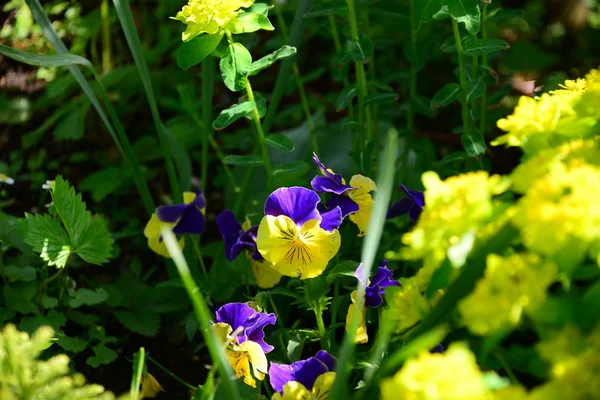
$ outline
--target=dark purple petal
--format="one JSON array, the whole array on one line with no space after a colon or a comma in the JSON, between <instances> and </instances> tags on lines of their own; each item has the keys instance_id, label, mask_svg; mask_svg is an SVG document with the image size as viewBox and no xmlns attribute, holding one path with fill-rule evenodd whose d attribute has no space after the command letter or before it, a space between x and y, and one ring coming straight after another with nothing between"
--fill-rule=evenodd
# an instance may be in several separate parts
<instances>
[{"instance_id":1,"label":"dark purple petal","mask_svg":"<svg viewBox=\"0 0 600 400\"><path fill-rule=\"evenodd\" d=\"M349 190L356 190L352 186L341 184L341 175L336 175L340 177L340 182L338 183L329 177L319 175L314 177L311 181L311 185L314 190L318 192L326 192L340 195Z\"/></svg>"},{"instance_id":2,"label":"dark purple petal","mask_svg":"<svg viewBox=\"0 0 600 400\"><path fill-rule=\"evenodd\" d=\"M267 198L264 210L266 215L270 215L274 216L285 215L292 219L297 225L301 225L309 220L316 219L320 220L321 216L317 209L317 205L320 200L319 196L314 191L301 187L291 187L287 188L283 187L276 190Z\"/></svg>"},{"instance_id":3,"label":"dark purple petal","mask_svg":"<svg viewBox=\"0 0 600 400\"><path fill-rule=\"evenodd\" d=\"M259 344L262 348L265 353L268 353L275 348L264 341L265 334L263 329L264 329L266 325L274 325L276 321L276 317L275 314L271 313L268 314L259 312L255 312L255 314L249 318L249 319L246 323L246 332L248 339Z\"/></svg>"},{"instance_id":4,"label":"dark purple petal","mask_svg":"<svg viewBox=\"0 0 600 400\"><path fill-rule=\"evenodd\" d=\"M173 233L178 234L200 234L204 232L205 224L205 218L200 209L196 207L192 206L191 207L187 207L178 223L177 223L173 229Z\"/></svg>"},{"instance_id":5,"label":"dark purple petal","mask_svg":"<svg viewBox=\"0 0 600 400\"><path fill-rule=\"evenodd\" d=\"M365 290L365 306L375 308L380 306L383 301L382 295L384 294L384 288L391 286L400 286L399 282L392 279L393 271L388 269L386 266L388 262L387 260L383 260L377 270L376 273ZM355 277L361 282L366 285L366 282L362 280L363 268L362 264L360 264L355 273Z\"/></svg>"},{"instance_id":6,"label":"dark purple petal","mask_svg":"<svg viewBox=\"0 0 600 400\"><path fill-rule=\"evenodd\" d=\"M321 375L329 371L327 365L315 357L311 357L306 360L302 360L288 365L271 362L269 370L270 383L274 390L281 393L285 384L291 381L299 382L309 390L311 390L317 378Z\"/></svg>"},{"instance_id":7,"label":"dark purple petal","mask_svg":"<svg viewBox=\"0 0 600 400\"><path fill-rule=\"evenodd\" d=\"M358 211L359 209L359 205L347 196L343 195L333 195L327 202L325 206L328 209L334 209L335 207L339 207L342 215L342 219L348 215Z\"/></svg>"},{"instance_id":8,"label":"dark purple petal","mask_svg":"<svg viewBox=\"0 0 600 400\"><path fill-rule=\"evenodd\" d=\"M263 330L266 325L271 325L275 324L276 318L275 314L269 314L258 312L247 305L243 303L230 303L223 306L216 311L216 321L226 323L231 326L233 331L237 333L236 338L240 344L247 340L258 343L266 354L273 350L273 346L268 345L264 340L265 335Z\"/></svg>"},{"instance_id":9,"label":"dark purple petal","mask_svg":"<svg viewBox=\"0 0 600 400\"><path fill-rule=\"evenodd\" d=\"M400 283L392 279L393 271L384 266L382 267L380 266L377 271L371 282L370 286L377 286L383 288L390 286L398 286Z\"/></svg>"},{"instance_id":10,"label":"dark purple petal","mask_svg":"<svg viewBox=\"0 0 600 400\"><path fill-rule=\"evenodd\" d=\"M321 222L320 227L329 232L334 231L332 230L338 229L342 222L342 214L340 209L341 208L337 207L332 210L328 212L321 214L322 221Z\"/></svg>"},{"instance_id":11,"label":"dark purple petal","mask_svg":"<svg viewBox=\"0 0 600 400\"><path fill-rule=\"evenodd\" d=\"M191 205L201 210L206 207L206 201L204 196L201 190L198 190L194 199L190 204Z\"/></svg>"},{"instance_id":12,"label":"dark purple petal","mask_svg":"<svg viewBox=\"0 0 600 400\"><path fill-rule=\"evenodd\" d=\"M388 219L394 218L400 215L406 214L413 205L414 202L409 197L405 197L400 200L393 203L391 207L388 210L386 217Z\"/></svg>"},{"instance_id":13,"label":"dark purple petal","mask_svg":"<svg viewBox=\"0 0 600 400\"><path fill-rule=\"evenodd\" d=\"M408 213L411 220L412 221L416 221L419 217L422 211L422 207L418 206L417 204L413 204L410 208Z\"/></svg>"},{"instance_id":14,"label":"dark purple petal","mask_svg":"<svg viewBox=\"0 0 600 400\"><path fill-rule=\"evenodd\" d=\"M315 356L318 359L322 362L327 366L329 372L334 371L335 371L336 365L336 359L326 351L324 350L319 350Z\"/></svg>"},{"instance_id":15,"label":"dark purple petal","mask_svg":"<svg viewBox=\"0 0 600 400\"><path fill-rule=\"evenodd\" d=\"M235 331L240 327L246 328L246 323L257 311L253 309L247 305L243 303L229 303L219 308L216 312L216 321L228 324L231 326L233 331Z\"/></svg>"},{"instance_id":16,"label":"dark purple petal","mask_svg":"<svg viewBox=\"0 0 600 400\"><path fill-rule=\"evenodd\" d=\"M188 204L179 204L177 205L159 206L156 210L156 214L159 220L163 222L170 223L175 223L181 218L188 207Z\"/></svg>"},{"instance_id":17,"label":"dark purple petal","mask_svg":"<svg viewBox=\"0 0 600 400\"><path fill-rule=\"evenodd\" d=\"M257 226L252 227L248 230L244 232L241 226L237 221L232 211L228 210L225 210L218 215L216 220L218 228L224 240L225 249L225 253L228 260L231 261L241 253L247 247L256 253L256 245L255 241Z\"/></svg>"},{"instance_id":18,"label":"dark purple petal","mask_svg":"<svg viewBox=\"0 0 600 400\"><path fill-rule=\"evenodd\" d=\"M429 351L432 353L443 353L445 350L444 346L441 344L437 344L434 348Z\"/></svg>"},{"instance_id":19,"label":"dark purple petal","mask_svg":"<svg viewBox=\"0 0 600 400\"><path fill-rule=\"evenodd\" d=\"M420 191L417 191L411 190L407 188L403 185L401 185L402 190L411 198L414 203L421 207L425 206L424 199L424 193Z\"/></svg>"},{"instance_id":20,"label":"dark purple petal","mask_svg":"<svg viewBox=\"0 0 600 400\"><path fill-rule=\"evenodd\" d=\"M365 306L368 307L375 308L379 307L382 303L383 299L381 295L379 287L372 287L370 286L366 288L365 295Z\"/></svg>"}]
</instances>

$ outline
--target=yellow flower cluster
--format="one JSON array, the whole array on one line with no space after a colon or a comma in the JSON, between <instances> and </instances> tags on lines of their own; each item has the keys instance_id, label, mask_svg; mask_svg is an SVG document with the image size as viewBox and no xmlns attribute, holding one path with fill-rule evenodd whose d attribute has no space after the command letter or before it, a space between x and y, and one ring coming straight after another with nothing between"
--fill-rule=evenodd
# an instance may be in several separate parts
<instances>
[{"instance_id":1,"label":"yellow flower cluster","mask_svg":"<svg viewBox=\"0 0 600 400\"><path fill-rule=\"evenodd\" d=\"M386 297L389 307L384 310L385 319L393 322L395 332L401 333L412 327L422 320L431 310L432 304L428 301L423 293L426 285L421 284L420 280L417 276L407 279L400 279L402 286L388 290Z\"/></svg>"},{"instance_id":2,"label":"yellow flower cluster","mask_svg":"<svg viewBox=\"0 0 600 400\"><path fill-rule=\"evenodd\" d=\"M521 97L513 114L504 119L498 121L497 126L508 133L497 138L491 145L520 146L527 153L534 153L544 148L557 146L571 139L589 136L599 131L597 121L600 114L598 107L600 103L600 74L596 71L592 71L583 79L579 79L575 81L566 81L562 88L535 98L525 96Z\"/></svg>"},{"instance_id":3,"label":"yellow flower cluster","mask_svg":"<svg viewBox=\"0 0 600 400\"><path fill-rule=\"evenodd\" d=\"M178 12L173 19L179 20L188 26L182 35L182 41L188 41L203 33L214 34L225 27L229 22L243 12L242 8L250 7L254 2L254 0L190 0L188 4L184 6L182 10Z\"/></svg>"},{"instance_id":4,"label":"yellow flower cluster","mask_svg":"<svg viewBox=\"0 0 600 400\"><path fill-rule=\"evenodd\" d=\"M435 172L425 172L422 177L425 188L425 207L415 228L403 236L403 242L409 247L402 249L401 255L405 258L413 260L424 259L424 269L432 271L436 269L446 257L448 250L461 241L464 236L473 232L478 228L486 224L494 214L495 208L491 197L504 191L507 186L507 181L502 180L498 175L490 176L484 171L463 174L442 181Z\"/></svg>"},{"instance_id":5,"label":"yellow flower cluster","mask_svg":"<svg viewBox=\"0 0 600 400\"><path fill-rule=\"evenodd\" d=\"M557 268L555 264L543 261L540 257L530 254L516 254L505 258L491 253L487 259L485 276L478 282L474 291L459 304L459 310L465 323L472 332L479 335L486 335L501 329L507 329L518 324L524 312L533 312L545 301L547 288L555 280L557 273Z\"/></svg>"},{"instance_id":6,"label":"yellow flower cluster","mask_svg":"<svg viewBox=\"0 0 600 400\"><path fill-rule=\"evenodd\" d=\"M398 399L409 400L478 400L493 399L493 394L485 384L482 373L477 364L474 356L465 345L458 343L451 345L444 354L424 352L414 359L409 360L395 376L383 381L381 385L382 400L394 400Z\"/></svg>"}]
</instances>

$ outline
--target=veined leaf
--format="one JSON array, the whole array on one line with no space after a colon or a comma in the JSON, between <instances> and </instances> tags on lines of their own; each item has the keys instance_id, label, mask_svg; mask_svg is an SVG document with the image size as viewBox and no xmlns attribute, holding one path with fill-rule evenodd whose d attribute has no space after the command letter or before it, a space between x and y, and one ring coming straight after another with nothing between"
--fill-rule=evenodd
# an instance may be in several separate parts
<instances>
[{"instance_id":1,"label":"veined leaf","mask_svg":"<svg viewBox=\"0 0 600 400\"><path fill-rule=\"evenodd\" d=\"M479 79L468 82L467 86L466 101L469 102L478 98L484 94L486 90L486 84L483 79L479 78Z\"/></svg>"},{"instance_id":2,"label":"veined leaf","mask_svg":"<svg viewBox=\"0 0 600 400\"><path fill-rule=\"evenodd\" d=\"M283 152L292 152L295 148L295 142L287 136L282 134L270 134L266 136L265 140L268 145L274 148Z\"/></svg>"},{"instance_id":3,"label":"veined leaf","mask_svg":"<svg viewBox=\"0 0 600 400\"><path fill-rule=\"evenodd\" d=\"M118 354L113 350L107 347L103 344L100 344L93 347L92 348L96 356L89 357L86 362L86 363L94 368L96 368L103 364L109 364L117 358Z\"/></svg>"},{"instance_id":4,"label":"veined leaf","mask_svg":"<svg viewBox=\"0 0 600 400\"><path fill-rule=\"evenodd\" d=\"M40 257L46 261L50 266L54 265L58 268L64 267L71 253L71 242L67 233L60 224L58 220L47 214L43 216L39 214L33 215L26 213L25 216L28 222L27 236L25 238L25 242L33 247L34 252L40 253Z\"/></svg>"},{"instance_id":5,"label":"veined leaf","mask_svg":"<svg viewBox=\"0 0 600 400\"><path fill-rule=\"evenodd\" d=\"M244 12L239 15L228 23L226 28L233 34L251 33L262 29L263 30L272 31L274 28L267 16L261 13L249 12Z\"/></svg>"},{"instance_id":6,"label":"veined leaf","mask_svg":"<svg viewBox=\"0 0 600 400\"><path fill-rule=\"evenodd\" d=\"M102 303L108 299L108 293L104 288L99 288L94 291L89 289L80 289L75 292L75 296L69 301L69 306L76 308L80 307L84 305L94 305Z\"/></svg>"},{"instance_id":7,"label":"veined leaf","mask_svg":"<svg viewBox=\"0 0 600 400\"><path fill-rule=\"evenodd\" d=\"M374 53L374 47L372 41L367 36L361 35L360 36L358 41L348 41L346 45L346 49L351 58L356 62L366 63L373 57Z\"/></svg>"},{"instance_id":8,"label":"veined leaf","mask_svg":"<svg viewBox=\"0 0 600 400\"><path fill-rule=\"evenodd\" d=\"M467 56L478 56L486 54L489 54L503 50L508 50L510 47L506 41L497 39L483 39L470 37L462 42L463 48L463 54Z\"/></svg>"},{"instance_id":9,"label":"veined leaf","mask_svg":"<svg viewBox=\"0 0 600 400\"><path fill-rule=\"evenodd\" d=\"M461 92L461 88L459 84L455 83L448 83L436 93L431 101L431 108L434 109L445 106L451 104L455 100L456 100Z\"/></svg>"},{"instance_id":10,"label":"veined leaf","mask_svg":"<svg viewBox=\"0 0 600 400\"><path fill-rule=\"evenodd\" d=\"M54 186L52 190L52 198L53 204L71 239L71 243L74 248L78 246L81 242L82 237L91 222L91 213L86 210L86 206L82 199L81 194L76 194L74 188L70 186L68 182L63 179L59 174L55 180Z\"/></svg>"},{"instance_id":11,"label":"veined leaf","mask_svg":"<svg viewBox=\"0 0 600 400\"><path fill-rule=\"evenodd\" d=\"M291 174L298 175L303 173L309 170L309 166L306 162L302 161L294 161L289 163L279 164L275 164L273 167L273 176L277 176L285 174Z\"/></svg>"},{"instance_id":12,"label":"veined leaf","mask_svg":"<svg viewBox=\"0 0 600 400\"><path fill-rule=\"evenodd\" d=\"M136 310L135 312L125 311L121 311L115 312L115 316L124 327L132 331L145 336L155 336L158 332L160 325L160 314L146 310Z\"/></svg>"},{"instance_id":13,"label":"veined leaf","mask_svg":"<svg viewBox=\"0 0 600 400\"><path fill-rule=\"evenodd\" d=\"M297 49L292 46L285 45L268 55L259 59L251 64L249 70L249 76L253 76L265 69L269 67L279 60L281 60L292 56L297 53Z\"/></svg>"},{"instance_id":14,"label":"veined leaf","mask_svg":"<svg viewBox=\"0 0 600 400\"><path fill-rule=\"evenodd\" d=\"M221 111L217 118L213 121L212 126L216 130L221 130L225 128L233 123L239 119L245 116L253 111L255 103L251 101L246 101L242 103L236 104L226 109Z\"/></svg>"},{"instance_id":15,"label":"veined leaf","mask_svg":"<svg viewBox=\"0 0 600 400\"><path fill-rule=\"evenodd\" d=\"M177 56L177 63L180 68L186 70L193 66L198 64L214 51L221 41L225 31L222 31L213 35L204 34L196 37L191 40L182 43Z\"/></svg>"},{"instance_id":16,"label":"veined leaf","mask_svg":"<svg viewBox=\"0 0 600 400\"><path fill-rule=\"evenodd\" d=\"M465 150L470 157L477 157L485 153L486 147L485 143L481 135L477 134L473 134L469 135L465 134L461 134L461 140L462 144Z\"/></svg>"},{"instance_id":17,"label":"veined leaf","mask_svg":"<svg viewBox=\"0 0 600 400\"><path fill-rule=\"evenodd\" d=\"M414 18L413 22L414 24L415 30L419 30L422 23L425 22L430 22L435 14L440 11L443 5L443 0L409 0L412 2L412 6L414 10Z\"/></svg>"},{"instance_id":18,"label":"veined leaf","mask_svg":"<svg viewBox=\"0 0 600 400\"><path fill-rule=\"evenodd\" d=\"M337 111L341 111L345 109L349 105L353 99L357 94L357 90L355 86L350 86L343 89L339 94L335 104Z\"/></svg>"},{"instance_id":19,"label":"veined leaf","mask_svg":"<svg viewBox=\"0 0 600 400\"><path fill-rule=\"evenodd\" d=\"M30 65L42 67L57 67L68 66L76 64L81 65L93 70L93 67L89 60L73 54L37 54L24 51L0 44L0 54L20 62Z\"/></svg>"},{"instance_id":20,"label":"veined leaf","mask_svg":"<svg viewBox=\"0 0 600 400\"><path fill-rule=\"evenodd\" d=\"M459 23L463 23L470 35L476 35L479 31L480 27L481 13L478 4L479 0L445 0L448 8L448 12L452 17L455 20Z\"/></svg>"},{"instance_id":21,"label":"veined leaf","mask_svg":"<svg viewBox=\"0 0 600 400\"><path fill-rule=\"evenodd\" d=\"M240 43L234 43L227 46L225 54L220 63L221 74L227 88L235 92L243 90L246 86L246 81L252 61L251 53Z\"/></svg>"}]
</instances>

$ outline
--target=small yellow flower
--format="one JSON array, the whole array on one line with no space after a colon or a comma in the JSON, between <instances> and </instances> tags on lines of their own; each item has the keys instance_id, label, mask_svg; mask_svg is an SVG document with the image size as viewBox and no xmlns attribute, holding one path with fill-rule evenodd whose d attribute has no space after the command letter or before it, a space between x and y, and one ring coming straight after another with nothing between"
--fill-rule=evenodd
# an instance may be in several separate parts
<instances>
[{"instance_id":1,"label":"small yellow flower","mask_svg":"<svg viewBox=\"0 0 600 400\"><path fill-rule=\"evenodd\" d=\"M370 193L376 190L376 183L371 179L362 175L354 175L351 179L349 183L356 190L350 190L346 192L347 196L359 206L359 210L356 212L349 215L350 220L357 225L359 232L359 237L366 235L374 201Z\"/></svg>"},{"instance_id":2,"label":"small yellow flower","mask_svg":"<svg viewBox=\"0 0 600 400\"><path fill-rule=\"evenodd\" d=\"M242 8L250 7L254 2L254 0L190 0L188 4L172 18L182 22L188 26L182 35L182 41L188 41L203 33L214 34L225 27L229 22L243 12Z\"/></svg>"},{"instance_id":3,"label":"small yellow flower","mask_svg":"<svg viewBox=\"0 0 600 400\"><path fill-rule=\"evenodd\" d=\"M424 352L414 359L410 359L394 377L384 380L381 384L381 400L480 400L493 399L493 395L484 382L483 375L478 366L474 356L464 344L451 344L444 354Z\"/></svg>"},{"instance_id":4,"label":"small yellow flower","mask_svg":"<svg viewBox=\"0 0 600 400\"><path fill-rule=\"evenodd\" d=\"M273 395L272 400L328 400L330 391L336 376L336 372L328 372L319 376L314 383L312 390L308 390L302 383L295 381L290 381L284 385L282 394L276 393Z\"/></svg>"},{"instance_id":5,"label":"small yellow flower","mask_svg":"<svg viewBox=\"0 0 600 400\"><path fill-rule=\"evenodd\" d=\"M359 291L355 290L351 293L351 303L348 310L346 320L346 332L348 332L351 326L352 322L354 318L361 318L358 327L356 328L355 343L359 344L363 344L368 342L368 336L366 326L366 307L363 307L362 315L358 316L359 311L356 302L356 297Z\"/></svg>"},{"instance_id":6,"label":"small yellow flower","mask_svg":"<svg viewBox=\"0 0 600 400\"><path fill-rule=\"evenodd\" d=\"M401 333L412 327L422 320L422 318L430 312L431 308L430 304L423 294L418 281L416 277L405 279L400 279L402 286L396 290L392 290L385 296L389 306L384 312L384 317L394 323L396 333Z\"/></svg>"},{"instance_id":7,"label":"small yellow flower","mask_svg":"<svg viewBox=\"0 0 600 400\"><path fill-rule=\"evenodd\" d=\"M268 370L268 364L265 353L259 344L253 341L247 340L240 344L238 344L236 339L230 335L234 332L229 324L218 322L210 326L221 341L226 344L226 353L230 364L239 379L243 377L245 383L250 386L256 387L256 381L254 377L260 380L263 380ZM250 370L250 363L252 366L252 374Z\"/></svg>"}]
</instances>

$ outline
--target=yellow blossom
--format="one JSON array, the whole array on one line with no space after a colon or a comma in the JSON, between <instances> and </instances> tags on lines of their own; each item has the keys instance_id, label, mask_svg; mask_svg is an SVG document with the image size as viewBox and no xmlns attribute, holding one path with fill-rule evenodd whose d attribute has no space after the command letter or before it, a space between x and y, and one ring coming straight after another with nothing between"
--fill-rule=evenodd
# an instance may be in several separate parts
<instances>
[{"instance_id":1,"label":"yellow blossom","mask_svg":"<svg viewBox=\"0 0 600 400\"><path fill-rule=\"evenodd\" d=\"M188 41L203 33L214 34L225 27L229 22L243 12L242 8L250 7L254 2L254 0L190 0L188 4L184 6L182 10L177 13L173 19L179 20L188 26L182 35L182 41Z\"/></svg>"},{"instance_id":2,"label":"yellow blossom","mask_svg":"<svg viewBox=\"0 0 600 400\"><path fill-rule=\"evenodd\" d=\"M282 275L268 263L264 261L259 261L252 258L248 252L248 256L251 265L253 274L256 281L257 286L262 289L268 289L273 287L278 284L281 279Z\"/></svg>"},{"instance_id":3,"label":"yellow blossom","mask_svg":"<svg viewBox=\"0 0 600 400\"><path fill-rule=\"evenodd\" d=\"M284 385L282 394L276 392L273 396L271 400L328 400L330 391L336 376L336 372L328 372L319 376L314 383L312 390L309 390L299 382L295 381L290 381Z\"/></svg>"},{"instance_id":4,"label":"yellow blossom","mask_svg":"<svg viewBox=\"0 0 600 400\"><path fill-rule=\"evenodd\" d=\"M425 297L419 287L418 282L414 278L400 279L402 286L397 288L389 288L386 297L389 307L384 312L385 318L393 322L396 332L400 333L410 328L422 320L421 319L428 314L431 309L431 305Z\"/></svg>"},{"instance_id":5,"label":"yellow blossom","mask_svg":"<svg viewBox=\"0 0 600 400\"><path fill-rule=\"evenodd\" d=\"M357 225L359 232L359 237L364 236L367 232L368 225L370 218L372 209L374 202L370 193L371 192L376 190L376 183L371 179L362 175L354 175L350 180L349 185L357 189L347 191L346 193L350 199L354 201L359 207L358 211L349 215L350 220Z\"/></svg>"},{"instance_id":6,"label":"yellow blossom","mask_svg":"<svg viewBox=\"0 0 600 400\"><path fill-rule=\"evenodd\" d=\"M384 380L381 384L381 400L480 400L493 399L493 394L486 386L483 379L483 375L478 366L474 356L465 345L459 343L450 345L445 354L424 352L417 357L409 360L395 376Z\"/></svg>"},{"instance_id":7,"label":"yellow blossom","mask_svg":"<svg viewBox=\"0 0 600 400\"><path fill-rule=\"evenodd\" d=\"M487 259L485 276L477 282L475 290L459 304L459 310L466 325L474 333L480 335L486 335L501 329L507 329L518 324L524 312L533 312L545 301L547 288L555 280L557 273L557 268L555 264L544 261L534 254L516 254L505 258L491 253Z\"/></svg>"},{"instance_id":8,"label":"yellow blossom","mask_svg":"<svg viewBox=\"0 0 600 400\"><path fill-rule=\"evenodd\" d=\"M368 336L366 326L366 307L363 306L362 314L358 316L359 311L356 302L356 297L359 291L355 290L351 294L351 303L348 310L346 320L346 333L350 330L351 325L354 318L360 318L358 326L356 329L355 339L355 343L363 344L368 342Z\"/></svg>"}]
</instances>

